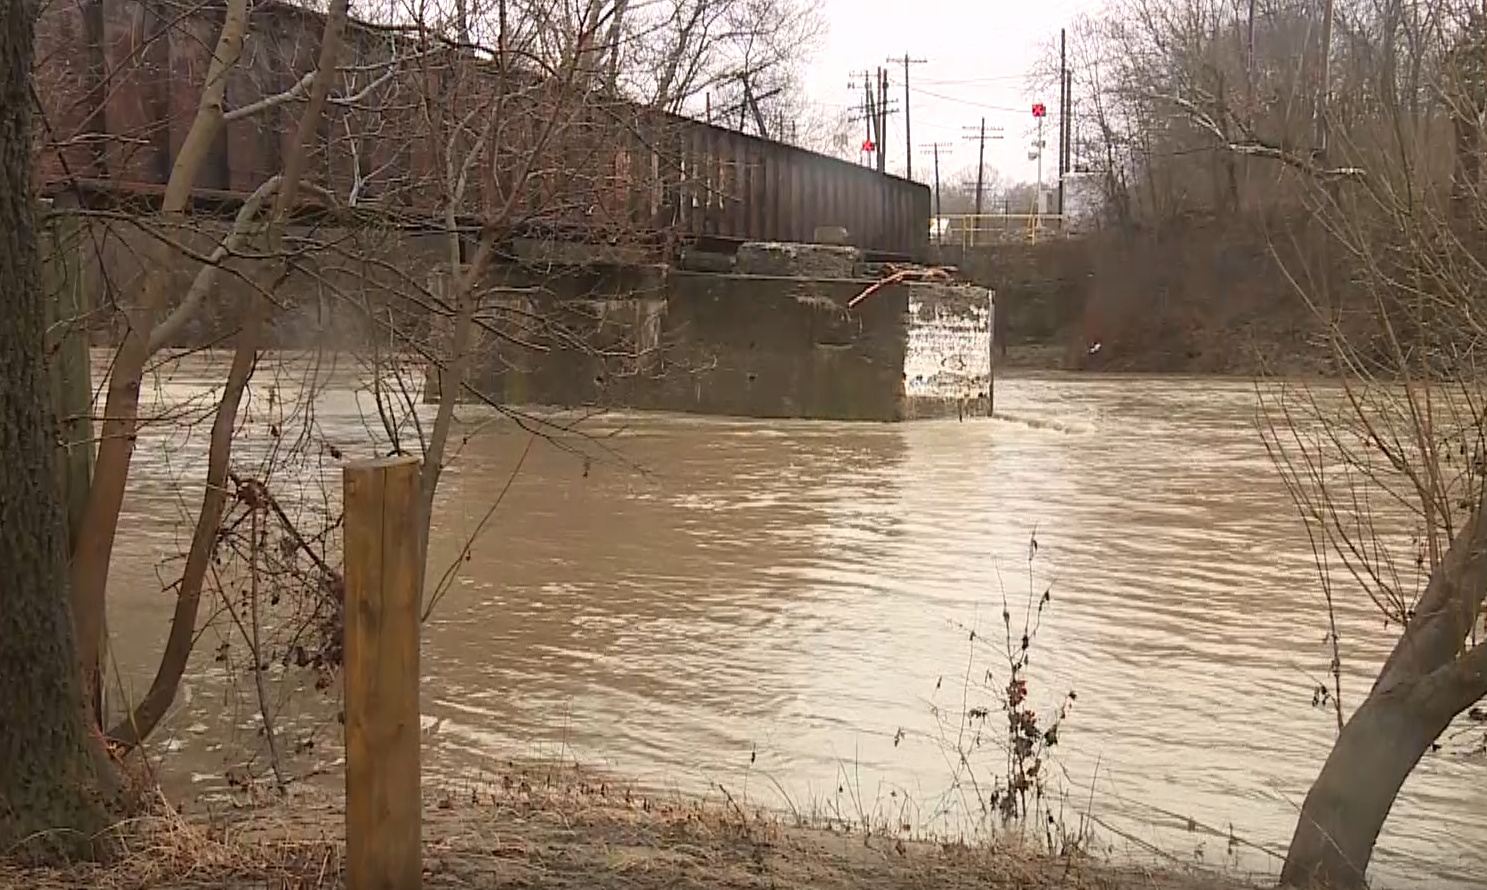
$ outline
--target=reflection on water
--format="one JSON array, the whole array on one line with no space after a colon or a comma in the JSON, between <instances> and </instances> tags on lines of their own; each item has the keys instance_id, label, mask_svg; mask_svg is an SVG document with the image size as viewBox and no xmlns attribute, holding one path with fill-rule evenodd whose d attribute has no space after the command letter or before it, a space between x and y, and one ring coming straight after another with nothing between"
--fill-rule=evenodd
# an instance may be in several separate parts
<instances>
[{"instance_id":1,"label":"reflection on water","mask_svg":"<svg viewBox=\"0 0 1487 890\"><path fill-rule=\"evenodd\" d=\"M465 411L468 435L441 488L431 560L435 577L454 559L504 488L510 489L424 632L424 710L439 728L428 737L426 771L456 780L499 758L559 750L650 782L703 791L715 780L762 800L826 804L845 791L875 805L911 798L925 822L947 803L946 712L960 708L973 626L1000 640L1003 602L1026 602L1028 538L1037 530L1034 590L1051 584L1052 602L1033 656L1032 695L1051 706L1069 689L1079 692L1058 752L1070 811L1090 810L1122 850L1121 833L1221 863L1230 831L1260 848L1283 849L1301 798L1328 750L1332 717L1311 702L1329 655L1310 549L1255 430L1253 387L1205 380L1061 377L1000 382L997 420L891 425L756 422L608 415L583 425L602 440L538 441L523 458L529 434ZM121 672L136 689L147 685L172 602L160 590L173 579L200 489L177 490L173 478L200 479L205 427L188 434L157 429L142 440L116 566L111 623ZM1410 782L1383 839L1374 874L1382 883L1463 885L1482 871L1487 793L1478 764L1450 750L1429 756ZM328 445L351 457L371 455L367 399L351 391L346 370L314 400L313 434L291 444L253 432L239 456L250 469L272 449L301 456L275 489L332 516L338 480ZM165 734L183 772L218 777L224 766L215 724L251 725L250 714L228 710L208 651L188 701L172 716ZM1357 702L1388 645L1380 619L1360 597L1342 601L1346 702ZM176 405L221 376L196 366L157 390L162 401ZM251 413L264 424L293 403L291 380L270 401L260 380ZM1275 861L1245 845L1241 866L1273 870ZM1188 816L1219 833L1188 832Z\"/></svg>"}]
</instances>

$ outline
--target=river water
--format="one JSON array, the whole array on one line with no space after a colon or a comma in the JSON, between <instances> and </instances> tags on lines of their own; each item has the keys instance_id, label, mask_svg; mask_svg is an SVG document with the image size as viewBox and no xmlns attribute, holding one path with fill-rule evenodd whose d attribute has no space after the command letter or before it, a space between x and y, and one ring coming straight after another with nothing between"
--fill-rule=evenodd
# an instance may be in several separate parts
<instances>
[{"instance_id":1,"label":"river water","mask_svg":"<svg viewBox=\"0 0 1487 890\"><path fill-rule=\"evenodd\" d=\"M430 572L441 576L498 501L423 632L425 769L432 782L472 783L506 758L560 755L603 766L651 786L706 793L717 783L754 802L952 831L973 793L956 759L966 707L996 705L993 688L1006 683L1004 602L1018 637L1030 598L1049 590L1028 676L1030 697L1045 712L1076 691L1054 754L1055 813L1074 828L1088 814L1103 845L1118 855L1142 855L1147 843L1186 861L1274 872L1308 784L1326 755L1335 719L1312 701L1330 656L1313 554L1257 431L1253 385L1213 380L1051 376L999 381L996 419L879 426L604 414L550 441L479 409L462 410L457 455L439 491ZM148 684L174 601L168 592L196 510L212 389L224 377L225 357L195 358L149 385L145 402L172 417L142 435L113 573L110 623L121 680L136 693ZM302 457L270 479L275 493L310 514L335 515L338 455L364 458L380 448L372 404L354 367L322 368L312 401L302 360L289 375L257 380L237 465L251 473L303 428ZM1464 740L1426 757L1393 812L1372 874L1384 886L1475 886L1487 860L1487 781ZM221 628L205 631L192 681L159 736L166 772L214 789L250 744L226 736L258 725L212 654ZM1339 603L1346 703L1357 703L1391 641L1381 616L1344 585ZM272 694L286 750L297 728L334 714L333 698L282 672ZM979 783L1004 773L1003 757L990 745L970 759Z\"/></svg>"}]
</instances>

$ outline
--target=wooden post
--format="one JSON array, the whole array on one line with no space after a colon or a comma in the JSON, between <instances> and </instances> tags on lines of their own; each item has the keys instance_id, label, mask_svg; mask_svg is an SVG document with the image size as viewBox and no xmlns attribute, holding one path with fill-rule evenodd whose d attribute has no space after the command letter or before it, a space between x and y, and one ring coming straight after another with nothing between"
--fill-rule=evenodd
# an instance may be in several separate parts
<instances>
[{"instance_id":1,"label":"wooden post","mask_svg":"<svg viewBox=\"0 0 1487 890\"><path fill-rule=\"evenodd\" d=\"M66 510L70 554L75 551L91 482L94 458L93 399L87 318L95 304L85 276L83 229L76 214L67 212L77 207L75 196L64 194L53 200L47 219L43 273L49 315L47 345L51 392L58 433L58 480ZM90 680L94 715L100 726L106 726L106 683L107 633L106 622L99 650L99 661Z\"/></svg>"},{"instance_id":2,"label":"wooden post","mask_svg":"<svg viewBox=\"0 0 1487 890\"><path fill-rule=\"evenodd\" d=\"M347 890L418 890L421 884L421 812L419 662L421 567L418 527L420 464L417 458L405 457L351 464L343 468L345 567L345 698Z\"/></svg>"}]
</instances>

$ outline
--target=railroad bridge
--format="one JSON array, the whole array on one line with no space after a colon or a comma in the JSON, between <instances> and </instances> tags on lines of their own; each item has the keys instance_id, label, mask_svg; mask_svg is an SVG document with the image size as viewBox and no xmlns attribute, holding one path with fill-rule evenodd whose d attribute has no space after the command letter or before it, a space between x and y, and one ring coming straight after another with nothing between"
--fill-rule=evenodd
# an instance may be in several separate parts
<instances>
[{"instance_id":1,"label":"railroad bridge","mask_svg":"<svg viewBox=\"0 0 1487 890\"><path fill-rule=\"evenodd\" d=\"M600 405L743 415L888 420L920 415L942 401L958 410L989 385L988 370L963 373L952 394L910 392L906 381L937 376L919 366L949 339L964 345L971 364L985 364L990 294L984 289L878 281L886 261L923 260L929 249L930 193L925 186L855 164L625 100L591 78L542 73L405 28L351 21L289 233L296 251L291 274L275 288L278 308L265 338L277 348L358 348L372 335L433 356L453 347L446 299L450 216L467 242L495 233L498 259L484 272L469 387L507 404ZM226 0L83 0L46 5L37 25L37 90L46 118L37 170L43 195L96 210L82 225L91 234L53 251L53 278L73 283L83 310L127 296L143 270L141 248L170 223L156 217L169 178L185 149L227 10ZM193 226L166 235L179 243L179 259L167 271L187 294L233 218L282 168L295 143L325 21L313 10L272 0L251 2L241 57L226 75L222 128L205 153L191 191ZM171 333L170 346L224 343L237 330L234 309L253 287L234 275L217 275L213 294ZM89 330L95 341L117 338L118 313ZM805 247L824 229L835 230L831 246Z\"/></svg>"},{"instance_id":2,"label":"railroad bridge","mask_svg":"<svg viewBox=\"0 0 1487 890\"><path fill-rule=\"evenodd\" d=\"M601 90L519 71L407 29L352 21L346 31L340 69L307 174L309 204L401 227L440 227L454 169L470 171L456 217L472 227L496 223L514 234L629 246L657 254L700 241L734 246L745 241L812 241L818 229L841 227L851 245L888 257L917 257L927 245L930 198L926 187L869 168L620 99ZM222 0L182 8L155 0L84 0L47 6L38 23L37 84L46 118L39 184L47 195L74 194L89 203L148 209L160 197L195 114L225 10ZM205 159L193 193L197 207L229 211L279 170L296 129L324 21L314 10L271 0L253 3L241 58L227 77L224 126ZM488 118L488 138L475 137Z\"/></svg>"}]
</instances>

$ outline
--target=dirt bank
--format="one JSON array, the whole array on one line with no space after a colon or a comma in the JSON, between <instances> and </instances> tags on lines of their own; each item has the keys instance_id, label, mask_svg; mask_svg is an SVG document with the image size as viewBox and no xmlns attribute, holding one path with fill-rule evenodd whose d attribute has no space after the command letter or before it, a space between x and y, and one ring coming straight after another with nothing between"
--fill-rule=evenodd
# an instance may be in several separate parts
<instances>
[{"instance_id":1,"label":"dirt bank","mask_svg":"<svg viewBox=\"0 0 1487 890\"><path fill-rule=\"evenodd\" d=\"M958 267L971 281L996 289L998 312L1008 350L1007 365L1031 369L1251 376L1260 373L1309 376L1330 374L1332 358L1319 344L1320 321L1308 304L1315 238L1297 221L1277 221L1273 228L1236 224L1232 220L1194 217L1158 230L1102 231L1075 238L941 250L936 260ZM1349 306L1343 332L1360 348L1370 341L1372 304L1354 289L1338 283L1330 297ZM1327 280L1347 282L1346 269L1334 269Z\"/></svg>"},{"instance_id":2,"label":"dirt bank","mask_svg":"<svg viewBox=\"0 0 1487 890\"><path fill-rule=\"evenodd\" d=\"M491 785L429 795L425 806L425 888L559 888L575 890L639 890L643 888L812 888L816 890L871 890L1097 888L1104 890L1245 890L1247 885L1216 875L1112 865L1080 854L1046 858L1008 847L936 843L807 827L790 818L753 811L721 795L719 802L648 797L600 779L515 767ZM118 864L43 870L0 866L0 887L36 890L140 888L297 888L342 887L342 810L335 800L298 800L294 804L233 808L215 814L165 815L138 820L120 831L127 850Z\"/></svg>"}]
</instances>

